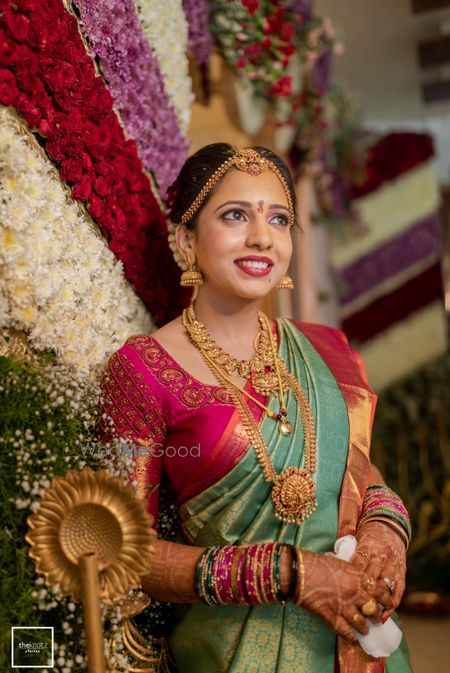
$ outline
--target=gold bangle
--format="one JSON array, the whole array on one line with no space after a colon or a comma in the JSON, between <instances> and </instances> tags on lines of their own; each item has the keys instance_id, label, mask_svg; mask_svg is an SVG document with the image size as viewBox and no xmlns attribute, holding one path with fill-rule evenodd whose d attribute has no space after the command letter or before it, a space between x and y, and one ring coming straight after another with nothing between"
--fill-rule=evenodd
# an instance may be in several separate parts
<instances>
[{"instance_id":1,"label":"gold bangle","mask_svg":"<svg viewBox=\"0 0 450 673\"><path fill-rule=\"evenodd\" d=\"M230 574L231 572L231 591L236 603L240 603L240 598L238 584L238 577L237 573L239 565L239 561L242 553L243 553L243 548L238 547L234 555L233 559Z\"/></svg>"},{"instance_id":2,"label":"gold bangle","mask_svg":"<svg viewBox=\"0 0 450 673\"><path fill-rule=\"evenodd\" d=\"M297 586L294 598L294 603L299 606L302 604L304 598L305 580L305 569L302 551L298 548L296 548L297 557L298 563L298 577Z\"/></svg>"},{"instance_id":3,"label":"gold bangle","mask_svg":"<svg viewBox=\"0 0 450 673\"><path fill-rule=\"evenodd\" d=\"M258 573L259 585L261 597L264 604L268 604L270 602L267 595L265 583L264 578L264 571L267 553L268 544L261 544L260 554L258 554Z\"/></svg>"},{"instance_id":4,"label":"gold bangle","mask_svg":"<svg viewBox=\"0 0 450 673\"><path fill-rule=\"evenodd\" d=\"M264 604L266 602L263 597L262 593L260 592L261 574L259 571L260 568L259 557L262 545L258 545L256 552L252 560L252 567L254 582L254 590L256 598L260 604Z\"/></svg>"}]
</instances>

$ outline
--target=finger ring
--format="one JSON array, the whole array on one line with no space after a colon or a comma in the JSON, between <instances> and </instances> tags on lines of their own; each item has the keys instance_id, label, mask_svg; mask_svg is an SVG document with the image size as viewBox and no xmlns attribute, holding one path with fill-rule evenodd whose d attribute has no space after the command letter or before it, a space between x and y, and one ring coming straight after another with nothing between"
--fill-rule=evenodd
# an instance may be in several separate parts
<instances>
[{"instance_id":1,"label":"finger ring","mask_svg":"<svg viewBox=\"0 0 450 673\"><path fill-rule=\"evenodd\" d=\"M395 584L395 581L389 578L385 577L383 577L383 580L386 584L391 594L394 590Z\"/></svg>"},{"instance_id":2,"label":"finger ring","mask_svg":"<svg viewBox=\"0 0 450 673\"><path fill-rule=\"evenodd\" d=\"M369 617L374 615L377 611L377 604L375 600L376 599L371 598L361 607L361 611L364 615Z\"/></svg>"},{"instance_id":3,"label":"finger ring","mask_svg":"<svg viewBox=\"0 0 450 673\"><path fill-rule=\"evenodd\" d=\"M358 550L357 551L356 553L361 555L365 557L369 562L370 560L369 556L366 552Z\"/></svg>"},{"instance_id":4,"label":"finger ring","mask_svg":"<svg viewBox=\"0 0 450 673\"><path fill-rule=\"evenodd\" d=\"M360 613L358 612L356 612L352 617L351 622L352 620L352 623L356 624L360 617Z\"/></svg>"},{"instance_id":5,"label":"finger ring","mask_svg":"<svg viewBox=\"0 0 450 673\"><path fill-rule=\"evenodd\" d=\"M369 589L373 587L375 583L375 581L373 577L366 577L364 581L366 588Z\"/></svg>"}]
</instances>

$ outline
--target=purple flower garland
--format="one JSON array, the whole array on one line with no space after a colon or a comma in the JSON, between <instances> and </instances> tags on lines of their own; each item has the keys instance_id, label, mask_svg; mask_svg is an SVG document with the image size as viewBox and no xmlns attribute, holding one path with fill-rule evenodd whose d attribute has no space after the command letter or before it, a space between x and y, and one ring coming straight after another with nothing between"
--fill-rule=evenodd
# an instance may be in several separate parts
<instances>
[{"instance_id":1,"label":"purple flower garland","mask_svg":"<svg viewBox=\"0 0 450 673\"><path fill-rule=\"evenodd\" d=\"M164 81L157 61L144 34L136 12L133 0L73 0L81 15L81 29L87 38L93 53L100 58L100 65L128 135L136 141L140 156L146 169L153 172L163 197L176 177L187 156L189 143L180 131L175 112L164 89Z\"/></svg>"},{"instance_id":2,"label":"purple flower garland","mask_svg":"<svg viewBox=\"0 0 450 673\"><path fill-rule=\"evenodd\" d=\"M208 0L182 0L183 9L188 23L188 48L191 53L198 64L202 65L206 63L209 57L213 44L213 39L208 25L209 15L209 5Z\"/></svg>"}]
</instances>

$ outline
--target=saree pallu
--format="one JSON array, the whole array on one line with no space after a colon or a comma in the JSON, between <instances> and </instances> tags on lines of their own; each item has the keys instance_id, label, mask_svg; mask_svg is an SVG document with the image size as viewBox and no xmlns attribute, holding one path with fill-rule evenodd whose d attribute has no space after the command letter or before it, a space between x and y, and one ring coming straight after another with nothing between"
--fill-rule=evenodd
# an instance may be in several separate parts
<instances>
[{"instance_id":1,"label":"saree pallu","mask_svg":"<svg viewBox=\"0 0 450 673\"><path fill-rule=\"evenodd\" d=\"M367 388L360 388L354 365L348 369L349 377L341 376L341 387L320 353L305 335L290 321L278 320L277 324L280 344L279 350L289 370L302 385L309 399L315 422L317 438L317 469L314 475L318 508L302 525L284 524L275 519L270 485L263 480L261 468L253 450L249 448L237 465L218 481L184 503L180 509L184 542L201 546L262 542L276 540L320 553L331 550L338 534L354 531L369 473L368 449L374 397ZM238 606L208 606L198 603L180 611L180 619L169 640L171 650L181 673L292 673L334 673L336 658L336 635L320 618L294 605ZM289 418L295 425L294 435L283 437L273 420L264 416L259 426L278 474L289 466L303 467L303 432L298 405L293 393L289 392L286 400ZM377 673L383 671L383 662L368 658L357 645L341 648L339 659L341 673ZM272 398L270 409L278 411L279 402ZM342 353L344 369L349 355ZM340 494L343 512L338 506ZM323 350L330 346L329 338Z\"/></svg>"}]
</instances>

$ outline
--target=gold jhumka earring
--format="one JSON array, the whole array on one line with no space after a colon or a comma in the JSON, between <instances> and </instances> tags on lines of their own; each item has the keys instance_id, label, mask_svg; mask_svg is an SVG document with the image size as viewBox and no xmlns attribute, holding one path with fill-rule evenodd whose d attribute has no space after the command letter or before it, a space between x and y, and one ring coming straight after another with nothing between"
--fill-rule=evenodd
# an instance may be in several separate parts
<instances>
[{"instance_id":1,"label":"gold jhumka earring","mask_svg":"<svg viewBox=\"0 0 450 673\"><path fill-rule=\"evenodd\" d=\"M194 265L190 256L189 256L187 260L188 266L188 270L184 271L181 276L180 281L180 286L185 287L197 287L203 284L203 275L198 271L194 269Z\"/></svg>"},{"instance_id":2,"label":"gold jhumka earring","mask_svg":"<svg viewBox=\"0 0 450 673\"><path fill-rule=\"evenodd\" d=\"M289 276L283 276L277 285L276 284L276 289L282 290L283 289L294 289L294 284L292 278Z\"/></svg>"}]
</instances>

